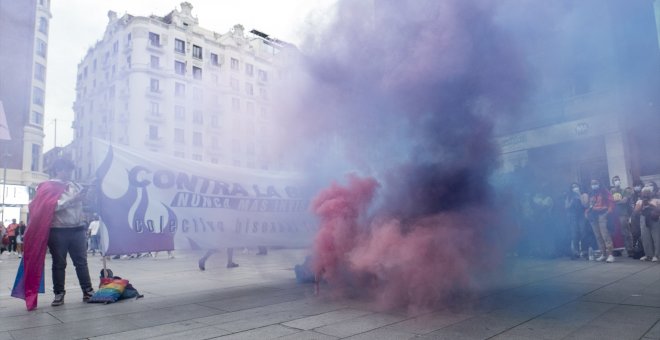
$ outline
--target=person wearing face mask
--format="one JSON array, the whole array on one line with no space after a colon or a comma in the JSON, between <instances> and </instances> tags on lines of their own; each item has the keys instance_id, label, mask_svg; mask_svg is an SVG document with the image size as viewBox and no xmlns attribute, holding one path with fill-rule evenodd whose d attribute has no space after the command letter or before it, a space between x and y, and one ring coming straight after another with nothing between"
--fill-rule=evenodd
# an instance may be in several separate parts
<instances>
[{"instance_id":1,"label":"person wearing face mask","mask_svg":"<svg viewBox=\"0 0 660 340\"><path fill-rule=\"evenodd\" d=\"M618 223L618 228L623 236L625 249L629 257L632 257L633 251L633 237L632 235L629 221L631 212L630 203L630 199L632 195L633 189L629 187L625 188L625 189L621 187L621 181L619 176L613 176L612 181L613 186L610 189L615 205L614 214L615 223Z\"/></svg>"},{"instance_id":2,"label":"person wearing face mask","mask_svg":"<svg viewBox=\"0 0 660 340\"><path fill-rule=\"evenodd\" d=\"M640 222L641 236L645 254L639 260L646 261L650 260L653 262L658 262L660 255L660 199L654 196L653 187L652 185L647 185L641 190L640 198L636 203L634 210L635 214L640 216Z\"/></svg>"},{"instance_id":3,"label":"person wearing face mask","mask_svg":"<svg viewBox=\"0 0 660 340\"><path fill-rule=\"evenodd\" d=\"M605 261L609 263L615 262L612 254L613 248L613 244L607 226L608 215L613 213L614 208L614 202L612 196L609 191L601 187L599 180L591 179L591 192L589 196L589 205L585 212L585 216L589 221L591 225L600 250L602 255L595 261Z\"/></svg>"},{"instance_id":4,"label":"person wearing face mask","mask_svg":"<svg viewBox=\"0 0 660 340\"><path fill-rule=\"evenodd\" d=\"M570 189L565 198L565 206L571 239L571 253L572 259L579 258L585 249L583 241L584 237L584 228L585 222L584 213L588 200L588 196L586 193L582 193L578 183L572 183Z\"/></svg>"},{"instance_id":5,"label":"person wearing face mask","mask_svg":"<svg viewBox=\"0 0 660 340\"><path fill-rule=\"evenodd\" d=\"M633 213L634 208L641 195L641 191L644 186L643 181L639 180L635 180L633 183L633 191L630 200L629 204L631 213L630 219L630 223L631 231L633 238L633 244L635 249L641 249L637 252L643 253L641 242L640 216L641 215ZM642 256L640 254L638 258Z\"/></svg>"}]
</instances>

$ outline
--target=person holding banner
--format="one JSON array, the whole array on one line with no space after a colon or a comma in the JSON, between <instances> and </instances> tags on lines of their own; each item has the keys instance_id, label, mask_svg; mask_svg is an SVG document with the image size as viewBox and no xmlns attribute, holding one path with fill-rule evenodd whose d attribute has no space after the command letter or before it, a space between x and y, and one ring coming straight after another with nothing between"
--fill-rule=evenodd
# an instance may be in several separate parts
<instances>
[{"instance_id":1,"label":"person holding banner","mask_svg":"<svg viewBox=\"0 0 660 340\"><path fill-rule=\"evenodd\" d=\"M48 245L52 258L53 288L56 297L50 305L57 306L64 304L64 295L65 271L67 263L66 256L70 256L76 269L77 277L83 293L83 301L87 301L94 294L87 264L87 227L82 210L82 202L85 196L86 192L80 185L70 180L74 165L69 159L58 159L52 164L51 171L52 179L38 185L35 197L29 205L30 219L24 238L24 255L19 268L12 292L13 297L24 299L28 310L36 309L39 289L42 282L46 248Z\"/></svg>"}]
</instances>

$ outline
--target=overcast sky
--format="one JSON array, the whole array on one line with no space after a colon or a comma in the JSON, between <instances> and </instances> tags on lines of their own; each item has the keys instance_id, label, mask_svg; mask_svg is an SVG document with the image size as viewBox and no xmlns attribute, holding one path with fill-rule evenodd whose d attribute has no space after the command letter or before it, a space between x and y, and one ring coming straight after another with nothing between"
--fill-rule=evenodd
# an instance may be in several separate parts
<instances>
[{"instance_id":1,"label":"overcast sky","mask_svg":"<svg viewBox=\"0 0 660 340\"><path fill-rule=\"evenodd\" d=\"M88 48L103 36L107 22L107 11L114 10L120 17L125 13L137 16L147 16L151 14L162 16L179 7L181 0L52 0L51 8L52 18L50 23L46 99L45 133L44 150L50 150L55 144L55 138L58 146L64 146L72 141L73 135L71 125L73 118L72 106L75 96L77 65L83 58ZM302 38L305 28L312 24L308 15L323 16L336 0L189 0L193 7L193 15L197 16L202 27L221 33L227 32L235 24L241 23L248 30L257 29L274 37L294 43L299 43ZM55 136L55 124L58 128Z\"/></svg>"}]
</instances>

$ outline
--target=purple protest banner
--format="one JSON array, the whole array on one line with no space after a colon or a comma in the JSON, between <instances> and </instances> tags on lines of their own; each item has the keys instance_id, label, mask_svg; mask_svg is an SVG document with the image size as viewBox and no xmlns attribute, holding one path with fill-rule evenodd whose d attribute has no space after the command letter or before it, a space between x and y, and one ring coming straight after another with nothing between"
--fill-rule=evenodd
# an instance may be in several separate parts
<instances>
[{"instance_id":1,"label":"purple protest banner","mask_svg":"<svg viewBox=\"0 0 660 340\"><path fill-rule=\"evenodd\" d=\"M101 222L101 247L104 254L111 255L180 249L212 249L225 247L280 246L287 247L305 247L310 245L317 229L317 221L309 211L309 198L302 186L302 178L296 174L223 166L170 157L160 154L134 150L96 140L94 153L98 157L95 183L98 209Z\"/></svg>"}]
</instances>

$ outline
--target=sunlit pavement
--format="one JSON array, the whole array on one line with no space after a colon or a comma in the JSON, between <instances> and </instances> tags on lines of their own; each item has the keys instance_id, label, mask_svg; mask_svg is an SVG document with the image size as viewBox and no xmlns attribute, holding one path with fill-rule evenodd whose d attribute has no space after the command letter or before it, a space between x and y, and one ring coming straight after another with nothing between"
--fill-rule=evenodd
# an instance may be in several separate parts
<instances>
[{"instance_id":1,"label":"sunlit pavement","mask_svg":"<svg viewBox=\"0 0 660 340\"><path fill-rule=\"evenodd\" d=\"M8 297L19 259L4 255L0 257L0 340L7 339L197 339L223 338L236 339L334 339L339 338L362 339L636 339L660 339L660 274L660 265L625 258L610 264L563 259L547 260L514 259L505 271L507 279L484 291L463 306L412 316L402 313L379 313L363 303L352 301L333 301L326 297L314 297L311 285L296 285L292 267L303 260L305 252L301 250L271 250L267 256L256 256L255 250L247 253L236 250L235 260L241 267L226 270L224 251L211 257L204 272L197 268L198 252L176 252L174 260L161 253L155 258L113 260L108 263L116 275L130 280L145 298L107 305L83 304L72 264L67 269L67 293L64 306L51 308L52 292L40 295L39 308L33 312L25 311L23 301ZM94 285L98 284L98 273L102 267L99 256L89 256ZM51 279L47 269L46 286L49 291Z\"/></svg>"}]
</instances>

